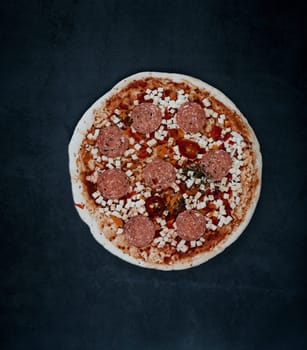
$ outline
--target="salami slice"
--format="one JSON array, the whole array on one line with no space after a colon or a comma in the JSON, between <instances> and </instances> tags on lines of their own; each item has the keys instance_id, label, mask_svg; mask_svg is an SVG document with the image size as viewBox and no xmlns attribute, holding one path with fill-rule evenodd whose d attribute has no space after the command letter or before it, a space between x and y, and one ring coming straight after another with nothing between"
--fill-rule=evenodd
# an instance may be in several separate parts
<instances>
[{"instance_id":1,"label":"salami slice","mask_svg":"<svg viewBox=\"0 0 307 350\"><path fill-rule=\"evenodd\" d=\"M129 191L129 182L127 177L124 172L118 169L110 169L105 171L98 176L97 185L99 190L104 198L109 199L118 199L126 195Z\"/></svg>"},{"instance_id":2,"label":"salami slice","mask_svg":"<svg viewBox=\"0 0 307 350\"><path fill-rule=\"evenodd\" d=\"M232 160L230 156L226 151L222 150L211 150L204 154L202 159L201 161L201 165L205 174L209 176L211 180L215 181L219 181L220 180L227 175L232 165Z\"/></svg>"},{"instance_id":3,"label":"salami slice","mask_svg":"<svg viewBox=\"0 0 307 350\"><path fill-rule=\"evenodd\" d=\"M159 158L157 158L146 166L143 172L143 177L145 184L155 189L157 188L161 189L165 189L171 185L175 181L176 177L176 171L172 164Z\"/></svg>"},{"instance_id":4,"label":"salami slice","mask_svg":"<svg viewBox=\"0 0 307 350\"><path fill-rule=\"evenodd\" d=\"M176 220L177 230L177 234L183 239L188 241L195 240L199 239L204 233L206 229L204 216L196 210L186 210L178 215Z\"/></svg>"},{"instance_id":5,"label":"salami slice","mask_svg":"<svg viewBox=\"0 0 307 350\"><path fill-rule=\"evenodd\" d=\"M131 117L133 121L132 126L137 132L144 134L150 133L156 130L160 126L162 119L162 114L160 110L157 106L152 103L141 103L134 108L131 113Z\"/></svg>"},{"instance_id":6,"label":"salami slice","mask_svg":"<svg viewBox=\"0 0 307 350\"><path fill-rule=\"evenodd\" d=\"M122 156L128 147L128 140L126 136L118 127L113 125L111 126L105 127L101 129L97 139L97 144L99 149L102 154L112 158L118 157Z\"/></svg>"},{"instance_id":7,"label":"salami slice","mask_svg":"<svg viewBox=\"0 0 307 350\"><path fill-rule=\"evenodd\" d=\"M153 222L147 217L142 215L138 215L133 217L125 224L124 229L124 233L127 241L131 244L137 247L144 247L150 244L153 239L155 235L155 228Z\"/></svg>"},{"instance_id":8,"label":"salami slice","mask_svg":"<svg viewBox=\"0 0 307 350\"><path fill-rule=\"evenodd\" d=\"M179 127L188 132L195 133L202 130L204 128L206 119L205 117L205 113L203 109L198 103L193 102L189 102L184 104L178 110L176 119L179 126Z\"/></svg>"}]
</instances>

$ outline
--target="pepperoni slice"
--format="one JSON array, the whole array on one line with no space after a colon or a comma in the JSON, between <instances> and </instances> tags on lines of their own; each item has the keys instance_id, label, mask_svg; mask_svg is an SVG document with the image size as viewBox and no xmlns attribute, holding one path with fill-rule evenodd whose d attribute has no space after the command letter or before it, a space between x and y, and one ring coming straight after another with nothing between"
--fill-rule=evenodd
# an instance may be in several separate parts
<instances>
[{"instance_id":1,"label":"pepperoni slice","mask_svg":"<svg viewBox=\"0 0 307 350\"><path fill-rule=\"evenodd\" d=\"M188 132L195 133L202 130L204 128L206 119L205 117L205 113L203 109L198 103L193 102L189 102L184 104L178 110L176 119L179 126L179 127Z\"/></svg>"},{"instance_id":2,"label":"pepperoni slice","mask_svg":"<svg viewBox=\"0 0 307 350\"><path fill-rule=\"evenodd\" d=\"M129 182L127 177L124 172L118 169L109 169L103 172L104 173L99 174L97 182L98 190L100 191L104 198L109 199L118 199L126 195L129 191Z\"/></svg>"},{"instance_id":3,"label":"pepperoni slice","mask_svg":"<svg viewBox=\"0 0 307 350\"><path fill-rule=\"evenodd\" d=\"M196 210L186 210L178 215L176 221L177 230L177 234L183 239L188 241L195 240L199 239L204 233L206 229L204 216Z\"/></svg>"},{"instance_id":4,"label":"pepperoni slice","mask_svg":"<svg viewBox=\"0 0 307 350\"><path fill-rule=\"evenodd\" d=\"M132 245L139 247L144 247L150 244L153 239L155 235L155 228L153 222L147 217L142 215L138 215L131 218L124 226L124 233L127 241Z\"/></svg>"},{"instance_id":5,"label":"pepperoni slice","mask_svg":"<svg viewBox=\"0 0 307 350\"><path fill-rule=\"evenodd\" d=\"M128 147L128 140L126 136L118 127L113 125L113 126L104 127L100 131L97 140L97 144L99 149L102 154L112 158L122 156Z\"/></svg>"},{"instance_id":6,"label":"pepperoni slice","mask_svg":"<svg viewBox=\"0 0 307 350\"><path fill-rule=\"evenodd\" d=\"M232 165L232 160L230 156L226 151L222 150L211 150L209 151L203 155L201 162L201 166L202 166L204 172L214 181L218 181L220 180L227 175Z\"/></svg>"},{"instance_id":7,"label":"pepperoni slice","mask_svg":"<svg viewBox=\"0 0 307 350\"><path fill-rule=\"evenodd\" d=\"M157 106L152 103L146 103L142 103L138 105L133 109L131 113L131 117L133 121L132 126L137 132L144 134L150 133L156 130L160 126L162 119L162 114L160 110Z\"/></svg>"},{"instance_id":8,"label":"pepperoni slice","mask_svg":"<svg viewBox=\"0 0 307 350\"><path fill-rule=\"evenodd\" d=\"M176 177L176 173L175 169L172 164L168 162L161 159L157 158L146 166L143 172L143 176L145 184L155 189L157 188L161 189L165 189L171 185L175 181Z\"/></svg>"}]
</instances>

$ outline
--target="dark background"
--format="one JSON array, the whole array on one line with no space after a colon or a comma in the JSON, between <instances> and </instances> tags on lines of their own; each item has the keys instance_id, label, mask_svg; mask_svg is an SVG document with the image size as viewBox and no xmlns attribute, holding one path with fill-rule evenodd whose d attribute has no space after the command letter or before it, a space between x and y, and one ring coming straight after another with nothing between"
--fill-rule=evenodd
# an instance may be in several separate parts
<instances>
[{"instance_id":1,"label":"dark background","mask_svg":"<svg viewBox=\"0 0 307 350\"><path fill-rule=\"evenodd\" d=\"M1 173L0 192L1 196L0 349L237 349L306 349L306 180L306 75L304 49L306 21L304 6L297 2L243 1L134 1L1 1L1 75L0 84ZM125 263L98 245L78 216L72 201L68 168L67 147L75 125L83 113L93 102L122 78L143 70L167 71L193 75L219 88L236 103L249 120L261 143L264 165L262 194L255 215L243 236L224 253L202 266L180 272L162 272L142 269Z\"/></svg>"}]
</instances>

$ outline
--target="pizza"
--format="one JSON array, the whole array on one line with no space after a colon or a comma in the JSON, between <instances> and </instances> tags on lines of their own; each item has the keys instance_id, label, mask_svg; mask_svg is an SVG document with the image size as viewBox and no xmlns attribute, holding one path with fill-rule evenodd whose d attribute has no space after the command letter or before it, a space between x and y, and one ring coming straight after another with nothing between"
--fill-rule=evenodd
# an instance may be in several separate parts
<instances>
[{"instance_id":1,"label":"pizza","mask_svg":"<svg viewBox=\"0 0 307 350\"><path fill-rule=\"evenodd\" d=\"M77 125L69 145L69 162L73 196L77 211L99 243L109 251L126 261L144 267L164 270L185 269L201 264L221 252L241 235L252 217L260 194L262 161L259 144L254 132L238 108L218 90L200 80L185 75L169 73L143 72L131 76L121 81L87 110Z\"/></svg>"}]
</instances>

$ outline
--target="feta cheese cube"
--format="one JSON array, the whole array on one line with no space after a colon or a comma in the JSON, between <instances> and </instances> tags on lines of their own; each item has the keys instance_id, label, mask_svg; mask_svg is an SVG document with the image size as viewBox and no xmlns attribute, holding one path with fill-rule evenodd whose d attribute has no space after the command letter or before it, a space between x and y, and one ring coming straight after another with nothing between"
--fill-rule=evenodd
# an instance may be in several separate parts
<instances>
[{"instance_id":1,"label":"feta cheese cube","mask_svg":"<svg viewBox=\"0 0 307 350\"><path fill-rule=\"evenodd\" d=\"M95 199L99 197L100 196L100 192L99 191L95 191L97 192L92 193L92 197Z\"/></svg>"},{"instance_id":2,"label":"feta cheese cube","mask_svg":"<svg viewBox=\"0 0 307 350\"><path fill-rule=\"evenodd\" d=\"M185 253L185 251L186 253L189 248L188 245L184 244L181 248L181 252Z\"/></svg>"},{"instance_id":3,"label":"feta cheese cube","mask_svg":"<svg viewBox=\"0 0 307 350\"><path fill-rule=\"evenodd\" d=\"M205 107L210 107L211 105L211 103L209 99L208 98L204 98L206 99L202 99L204 100L202 101Z\"/></svg>"},{"instance_id":4,"label":"feta cheese cube","mask_svg":"<svg viewBox=\"0 0 307 350\"><path fill-rule=\"evenodd\" d=\"M177 247L177 251L181 251L182 247L185 245L186 241L182 239L178 244Z\"/></svg>"},{"instance_id":5,"label":"feta cheese cube","mask_svg":"<svg viewBox=\"0 0 307 350\"><path fill-rule=\"evenodd\" d=\"M120 118L119 119L116 115L112 115L111 118L112 121L116 124L117 124L121 121Z\"/></svg>"},{"instance_id":6,"label":"feta cheese cube","mask_svg":"<svg viewBox=\"0 0 307 350\"><path fill-rule=\"evenodd\" d=\"M187 188L191 188L192 187L194 183L194 179L192 178L193 179L188 179L186 182L186 184Z\"/></svg>"},{"instance_id":7,"label":"feta cheese cube","mask_svg":"<svg viewBox=\"0 0 307 350\"><path fill-rule=\"evenodd\" d=\"M204 209L206 206L206 201L201 201L203 202L198 202L196 208L196 209L201 210L199 209Z\"/></svg>"},{"instance_id":8,"label":"feta cheese cube","mask_svg":"<svg viewBox=\"0 0 307 350\"><path fill-rule=\"evenodd\" d=\"M198 192L196 193L194 198L196 199L194 200L198 200L201 196L202 195L201 192Z\"/></svg>"},{"instance_id":9,"label":"feta cheese cube","mask_svg":"<svg viewBox=\"0 0 307 350\"><path fill-rule=\"evenodd\" d=\"M176 154L180 155L179 149L178 145L177 145L173 147L173 149L175 153Z\"/></svg>"},{"instance_id":10,"label":"feta cheese cube","mask_svg":"<svg viewBox=\"0 0 307 350\"><path fill-rule=\"evenodd\" d=\"M135 139L132 137L129 138L129 142L132 146L135 142Z\"/></svg>"},{"instance_id":11,"label":"feta cheese cube","mask_svg":"<svg viewBox=\"0 0 307 350\"><path fill-rule=\"evenodd\" d=\"M121 235L122 233L123 235L123 228L118 228L117 230L117 234Z\"/></svg>"},{"instance_id":12,"label":"feta cheese cube","mask_svg":"<svg viewBox=\"0 0 307 350\"><path fill-rule=\"evenodd\" d=\"M152 140L147 141L147 145L151 147L155 145L156 145L157 141L154 139L150 139Z\"/></svg>"},{"instance_id":13,"label":"feta cheese cube","mask_svg":"<svg viewBox=\"0 0 307 350\"><path fill-rule=\"evenodd\" d=\"M192 249L193 248L196 246L196 242L197 241L194 240L190 241L190 245Z\"/></svg>"}]
</instances>

